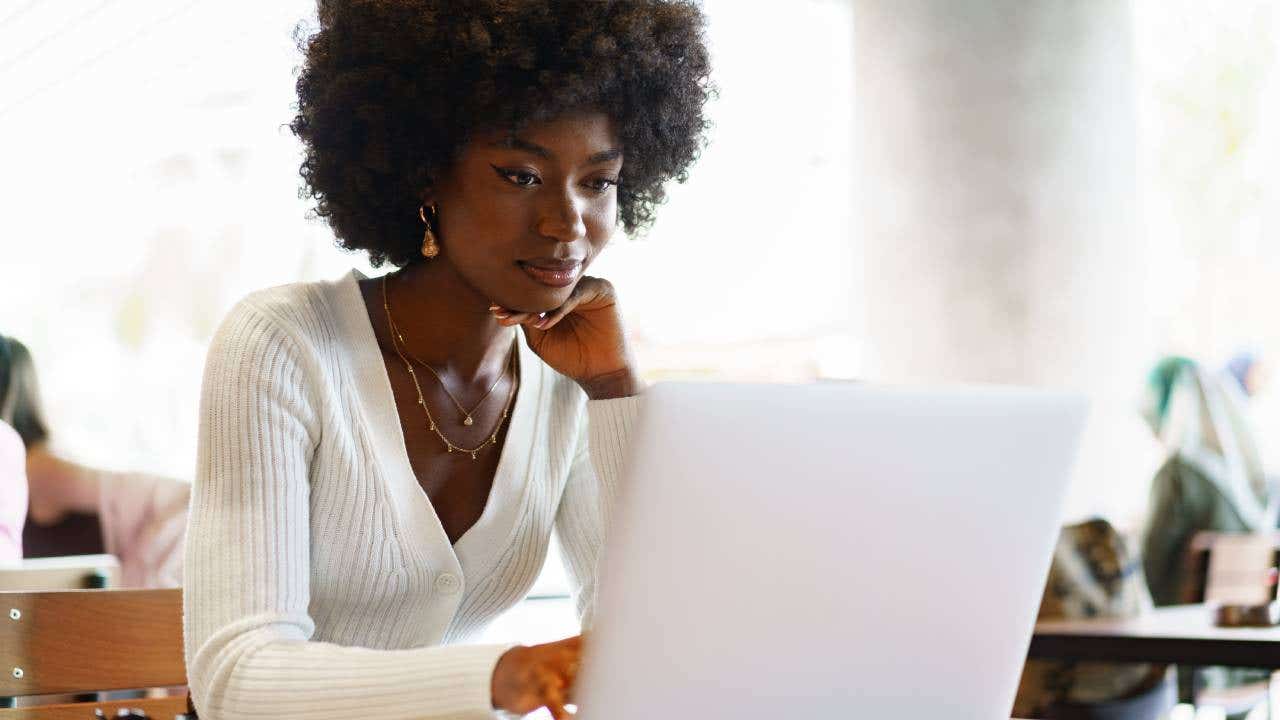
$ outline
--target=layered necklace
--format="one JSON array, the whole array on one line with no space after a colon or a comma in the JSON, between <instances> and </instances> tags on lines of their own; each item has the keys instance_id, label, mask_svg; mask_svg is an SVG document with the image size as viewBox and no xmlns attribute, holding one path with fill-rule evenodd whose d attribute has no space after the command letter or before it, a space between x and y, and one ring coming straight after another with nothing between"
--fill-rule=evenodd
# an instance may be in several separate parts
<instances>
[{"instance_id":1,"label":"layered necklace","mask_svg":"<svg viewBox=\"0 0 1280 720\"><path fill-rule=\"evenodd\" d=\"M381 280L381 294L393 348L405 366L415 388L418 404L424 411L429 429L443 442L449 453L458 452L468 454L476 461L479 452L489 445L496 445L500 429L509 416L510 410L515 397L517 384L514 379L514 366L516 355L516 339L513 335L511 351L504 371L475 406L468 411L450 391L443 379L433 367L410 353L402 335L391 314L386 289L388 276L384 275ZM437 380L447 396L451 399L461 415L463 425L470 426L474 424L473 414L484 403L508 372L512 374L512 386L498 422L484 442L472 448L463 447L454 443L446 437L433 417L426 401L413 366L414 362L428 369Z\"/></svg>"}]
</instances>

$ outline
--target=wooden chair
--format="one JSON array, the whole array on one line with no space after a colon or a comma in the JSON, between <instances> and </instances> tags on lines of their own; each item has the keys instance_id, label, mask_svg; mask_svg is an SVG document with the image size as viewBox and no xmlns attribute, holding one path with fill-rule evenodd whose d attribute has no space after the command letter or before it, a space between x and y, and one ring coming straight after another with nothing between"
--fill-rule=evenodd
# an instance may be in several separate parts
<instances>
[{"instance_id":1,"label":"wooden chair","mask_svg":"<svg viewBox=\"0 0 1280 720\"><path fill-rule=\"evenodd\" d=\"M186 686L182 636L182 610L181 589L159 590L99 590L35 592L0 592L0 698L55 694ZM0 720L90 720L98 708L110 719L122 708L139 708L152 720L172 720L187 710L186 696L177 696L0 709Z\"/></svg>"}]
</instances>

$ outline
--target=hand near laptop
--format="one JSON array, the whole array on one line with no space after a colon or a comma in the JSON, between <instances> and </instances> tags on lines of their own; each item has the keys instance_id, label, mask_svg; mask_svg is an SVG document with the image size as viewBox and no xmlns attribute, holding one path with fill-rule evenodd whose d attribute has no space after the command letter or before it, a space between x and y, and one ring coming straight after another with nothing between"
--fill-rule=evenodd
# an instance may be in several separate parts
<instances>
[{"instance_id":1,"label":"hand near laptop","mask_svg":"<svg viewBox=\"0 0 1280 720\"><path fill-rule=\"evenodd\" d=\"M573 716L565 709L565 705L572 702L572 692L580 661L582 640L580 635L550 643L531 646L518 646L504 653L495 667L491 683L491 695L494 708L523 715L545 706L556 720L567 720Z\"/></svg>"},{"instance_id":2,"label":"hand near laptop","mask_svg":"<svg viewBox=\"0 0 1280 720\"><path fill-rule=\"evenodd\" d=\"M576 381L591 399L606 399L630 396L638 393L643 384L634 370L635 363L627 343L614 289L608 280L583 275L563 305L540 315L536 313L520 313L495 305L490 310L503 326L522 325L530 348L554 370Z\"/></svg>"}]
</instances>

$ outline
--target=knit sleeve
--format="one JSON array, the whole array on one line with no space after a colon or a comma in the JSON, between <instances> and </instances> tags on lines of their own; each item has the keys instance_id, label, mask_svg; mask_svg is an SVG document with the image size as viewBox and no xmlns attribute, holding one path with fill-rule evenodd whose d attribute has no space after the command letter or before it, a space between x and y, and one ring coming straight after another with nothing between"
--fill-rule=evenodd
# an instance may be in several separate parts
<instances>
[{"instance_id":1,"label":"knit sleeve","mask_svg":"<svg viewBox=\"0 0 1280 720\"><path fill-rule=\"evenodd\" d=\"M443 646L401 650L376 650L312 641L315 625L308 611L310 594L309 465L319 440L322 405L317 373L296 333L266 310L246 301L237 306L216 334L209 352L202 389L198 454L185 554L184 635L189 684L200 716L211 720L276 719L338 720L352 717L478 719L492 717L490 687L492 671L505 646Z\"/></svg>"},{"instance_id":2,"label":"knit sleeve","mask_svg":"<svg viewBox=\"0 0 1280 720\"><path fill-rule=\"evenodd\" d=\"M586 401L587 419L580 430L577 453L570 472L556 517L556 532L560 540L566 568L573 590L577 610L584 629L591 626L595 609L596 587L600 555L612 521L631 432L641 403L640 396L614 399Z\"/></svg>"}]
</instances>

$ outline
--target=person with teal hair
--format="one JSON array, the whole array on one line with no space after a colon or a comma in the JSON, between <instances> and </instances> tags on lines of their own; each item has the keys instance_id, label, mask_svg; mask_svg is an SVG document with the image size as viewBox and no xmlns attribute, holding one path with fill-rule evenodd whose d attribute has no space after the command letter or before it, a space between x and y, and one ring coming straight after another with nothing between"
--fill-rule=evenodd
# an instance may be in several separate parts
<instances>
[{"instance_id":1,"label":"person with teal hair","mask_svg":"<svg viewBox=\"0 0 1280 720\"><path fill-rule=\"evenodd\" d=\"M1183 604L1198 599L1204 588L1196 587L1188 560L1191 541L1198 532L1252 533L1277 527L1275 495L1263 470L1254 433L1245 413L1243 395L1223 373L1211 373L1195 361L1184 357L1165 357L1149 373L1144 416L1166 449L1167 457L1153 478L1142 538L1143 569L1155 606ZM1200 670L1199 679L1193 682L1190 671L1179 671L1182 697L1191 697L1192 686L1224 688L1263 679L1267 675L1250 670Z\"/></svg>"},{"instance_id":2,"label":"person with teal hair","mask_svg":"<svg viewBox=\"0 0 1280 720\"><path fill-rule=\"evenodd\" d=\"M1144 568L1156 606L1183 603L1196 589L1190 588L1186 558L1191 539L1198 531L1251 532L1276 527L1275 512L1269 506L1273 494L1262 466L1254 433L1237 393L1225 386L1222 376L1208 372L1198 363L1186 357L1170 356L1159 361L1148 376L1148 396L1144 416L1168 453L1153 481L1143 537Z\"/></svg>"}]
</instances>

